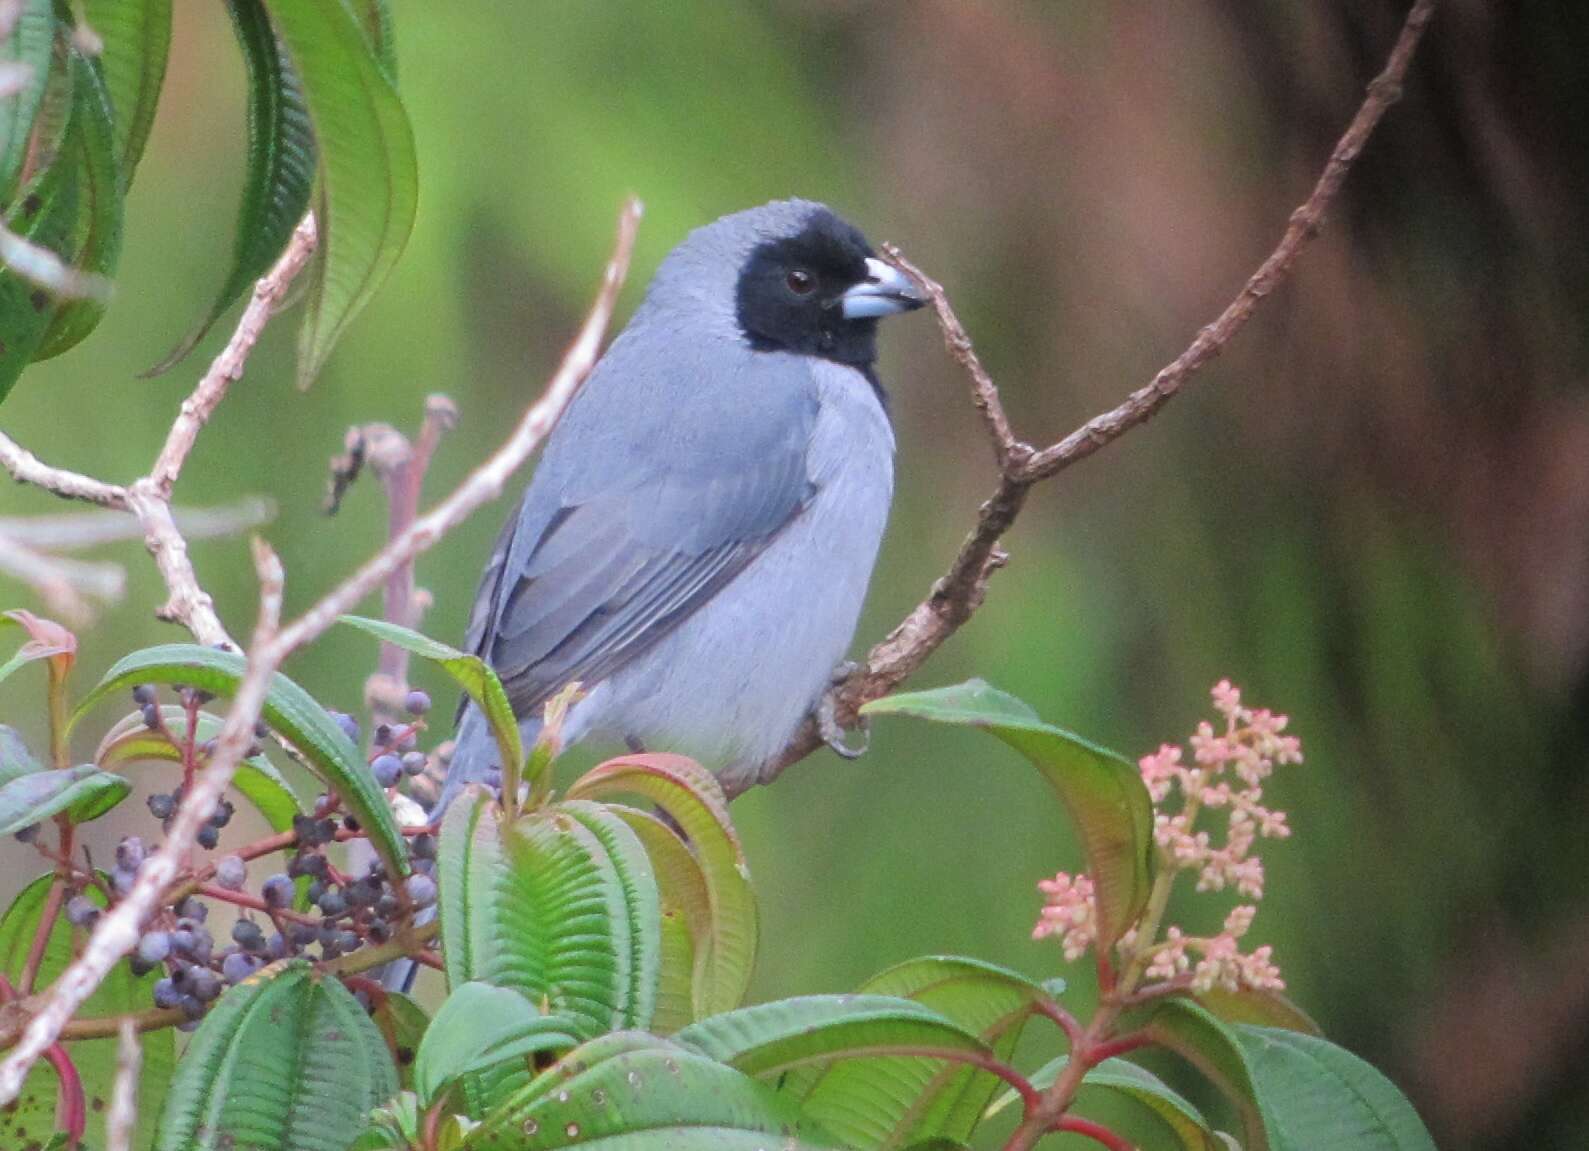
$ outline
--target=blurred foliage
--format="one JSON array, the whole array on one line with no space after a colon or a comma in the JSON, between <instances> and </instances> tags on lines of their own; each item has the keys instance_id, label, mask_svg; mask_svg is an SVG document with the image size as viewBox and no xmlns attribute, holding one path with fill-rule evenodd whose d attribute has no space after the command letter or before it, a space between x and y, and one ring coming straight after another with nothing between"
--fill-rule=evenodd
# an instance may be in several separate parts
<instances>
[{"instance_id":1,"label":"blurred foliage","mask_svg":"<svg viewBox=\"0 0 1589 1151\"><path fill-rule=\"evenodd\" d=\"M1299 999L1338 1040L1398 1079L1448 1148L1575 1147L1589 1123L1589 907L1579 813L1589 808L1589 226L1588 14L1577 5L1443 5L1406 93L1370 146L1323 238L1238 344L1159 419L1033 497L984 612L924 671L922 686L981 674L1113 747L1144 752L1184 730L1221 674L1291 713L1310 760L1276 796L1298 833L1273 853L1264 927ZM418 223L404 258L306 396L294 392L290 324L277 324L199 444L177 493L190 504L268 493L281 509L267 533L287 564L289 609L302 606L379 542L385 517L372 486L330 521L318 514L326 460L351 422L416 423L425 393L450 393L464 414L432 472L435 491L456 481L539 386L594 288L620 196L635 191L649 207L628 303L682 232L726 211L789 193L825 199L945 281L1028 437L1057 436L1142 382L1226 302L1299 202L1393 35L1403 4L1008 5L426 5L396 0L399 68L421 168ZM1028 942L1040 877L1079 860L1038 780L990 762L1005 753L965 735L897 725L856 765L819 755L735 807L761 890L764 939L753 996L847 987L908 954L972 952L1039 976L1053 967L1053 946ZM128 204L115 300L91 340L28 373L3 410L5 430L48 460L118 480L142 471L220 331L162 380L133 378L171 346L224 280L243 166L244 79L221 5L184 5L178 10L166 92ZM860 638L874 639L930 586L991 482L981 431L927 320L895 328L884 355L900 442L900 495ZM436 602L424 630L455 638L501 512L472 520L419 566ZM94 678L122 652L175 634L149 617L159 584L132 544L127 598L83 639L83 674ZM237 540L195 543L195 562L233 631L245 630L255 601L247 549ZM335 633L288 669L317 696L351 709L349 669L370 666L367 641ZM3 485L0 515L60 510L45 496ZM0 709L28 727L32 684L0 687Z\"/></svg>"}]
</instances>

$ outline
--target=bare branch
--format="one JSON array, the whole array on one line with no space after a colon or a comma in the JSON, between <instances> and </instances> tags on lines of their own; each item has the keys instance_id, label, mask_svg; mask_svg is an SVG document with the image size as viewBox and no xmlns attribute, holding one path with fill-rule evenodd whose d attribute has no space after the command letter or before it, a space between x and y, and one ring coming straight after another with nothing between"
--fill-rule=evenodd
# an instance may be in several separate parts
<instances>
[{"instance_id":1,"label":"bare branch","mask_svg":"<svg viewBox=\"0 0 1589 1151\"><path fill-rule=\"evenodd\" d=\"M312 214L301 221L282 254L268 274L258 281L230 339L182 406L160 454L144 482L152 487L154 495L169 500L174 484L198 434L234 381L241 378L248 358L278 303L297 274L303 269L316 245L316 227Z\"/></svg>"},{"instance_id":2,"label":"bare branch","mask_svg":"<svg viewBox=\"0 0 1589 1151\"><path fill-rule=\"evenodd\" d=\"M506 480L547 435L593 367L627 270L641 208L631 199L620 214L617 244L592 311L541 397L529 409L507 441L444 500L287 627L279 628L283 577L279 561L265 544L255 540L255 559L261 585L260 612L245 671L206 764L174 816L162 847L146 860L130 893L99 920L82 953L42 997L16 1046L0 1065L0 1107L16 1098L29 1069L58 1038L68 1021L121 957L136 944L142 928L177 875L200 829L210 816L254 738L254 730L272 675L290 654L319 636L343 613L482 504L499 494Z\"/></svg>"},{"instance_id":3,"label":"bare branch","mask_svg":"<svg viewBox=\"0 0 1589 1151\"><path fill-rule=\"evenodd\" d=\"M83 501L111 508L126 508L126 488L68 470L47 465L4 433L0 431L0 462L17 482L40 487L64 498Z\"/></svg>"},{"instance_id":4,"label":"bare branch","mask_svg":"<svg viewBox=\"0 0 1589 1151\"><path fill-rule=\"evenodd\" d=\"M133 516L119 511L106 510L20 517L0 517L0 535L23 544L52 552L72 551L143 537L143 528ZM233 504L204 508L173 507L172 514L178 528L188 540L237 535L268 522L276 516L276 506L272 500L251 496Z\"/></svg>"},{"instance_id":5,"label":"bare branch","mask_svg":"<svg viewBox=\"0 0 1589 1151\"><path fill-rule=\"evenodd\" d=\"M983 602L989 577L1007 561L997 544L1019 514L1031 487L1089 456L1156 413L1245 326L1261 301L1283 283L1304 247L1320 232L1328 211L1355 160L1387 109L1401 97L1403 79L1435 7L1435 0L1415 0L1382 72L1369 84L1365 99L1337 144L1308 198L1294 211L1279 243L1218 318L1199 332L1187 349L1117 407L1094 418L1061 440L1035 453L1010 427L994 383L983 368L964 329L939 286L887 245L886 253L919 283L932 301L949 352L967 372L974 400L985 419L999 468L999 481L950 567L922 602L868 653L865 663L831 692L831 712L840 723L854 724L863 705L894 690L976 611ZM814 717L802 726L781 754L769 778L824 745Z\"/></svg>"},{"instance_id":6,"label":"bare branch","mask_svg":"<svg viewBox=\"0 0 1589 1151\"><path fill-rule=\"evenodd\" d=\"M0 531L0 572L32 587L42 598L49 609L74 627L90 622L95 613L88 600L97 599L107 603L119 600L125 588L125 570L116 564L88 562L49 556Z\"/></svg>"},{"instance_id":7,"label":"bare branch","mask_svg":"<svg viewBox=\"0 0 1589 1151\"><path fill-rule=\"evenodd\" d=\"M131 1018L123 1017L118 1028L118 1056L107 1124L106 1151L131 1151L136 1126L137 1110L137 1091L141 1066L141 1049L134 1022Z\"/></svg>"}]
</instances>

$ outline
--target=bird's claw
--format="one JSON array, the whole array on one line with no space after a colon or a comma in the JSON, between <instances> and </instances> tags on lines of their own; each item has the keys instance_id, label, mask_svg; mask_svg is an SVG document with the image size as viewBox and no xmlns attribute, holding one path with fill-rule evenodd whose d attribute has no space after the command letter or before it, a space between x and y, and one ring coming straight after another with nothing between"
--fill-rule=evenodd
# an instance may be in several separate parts
<instances>
[{"instance_id":1,"label":"bird's claw","mask_svg":"<svg viewBox=\"0 0 1589 1151\"><path fill-rule=\"evenodd\" d=\"M838 721L836 711L836 701L833 692L824 694L816 712L819 734L824 743L843 759L852 760L858 759L869 750L869 724L864 718L859 721L858 728L862 737L859 746L853 746L847 742L847 733ZM843 675L836 674L836 682L848 677L848 671L844 671Z\"/></svg>"}]
</instances>

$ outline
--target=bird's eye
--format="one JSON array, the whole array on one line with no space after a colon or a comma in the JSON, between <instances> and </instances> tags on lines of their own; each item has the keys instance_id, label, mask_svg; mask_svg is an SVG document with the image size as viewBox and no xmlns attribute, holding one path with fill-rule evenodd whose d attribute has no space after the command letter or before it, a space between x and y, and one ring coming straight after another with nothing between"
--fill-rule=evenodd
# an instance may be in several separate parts
<instances>
[{"instance_id":1,"label":"bird's eye","mask_svg":"<svg viewBox=\"0 0 1589 1151\"><path fill-rule=\"evenodd\" d=\"M786 283L789 289L797 295L809 295L816 287L816 277L810 272L801 268L796 268L789 271L786 277Z\"/></svg>"}]
</instances>

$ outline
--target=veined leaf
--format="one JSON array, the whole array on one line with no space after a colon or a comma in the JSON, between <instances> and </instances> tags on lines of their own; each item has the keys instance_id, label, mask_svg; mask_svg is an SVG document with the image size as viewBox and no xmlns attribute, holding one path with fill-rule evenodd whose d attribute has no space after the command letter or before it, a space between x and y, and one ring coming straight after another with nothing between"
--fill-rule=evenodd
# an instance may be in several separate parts
<instances>
[{"instance_id":1,"label":"veined leaf","mask_svg":"<svg viewBox=\"0 0 1589 1151\"><path fill-rule=\"evenodd\" d=\"M293 745L327 785L340 796L346 809L355 816L392 875L406 876L410 870L402 837L390 808L360 752L321 706L298 685L279 672L274 675L261 712L267 724ZM118 661L80 703L70 722L74 726L91 708L107 696L141 683L189 685L213 695L228 696L234 692L246 668L246 659L237 653L194 644L167 644L135 651Z\"/></svg>"},{"instance_id":2,"label":"veined leaf","mask_svg":"<svg viewBox=\"0 0 1589 1151\"><path fill-rule=\"evenodd\" d=\"M894 1056L791 1071L783 1080L780 1090L801 1100L802 1110L847 1144L898 1149L941 1137L958 1142L967 1141L1001 1081L986 1071L914 1057ZM865 982L860 993L904 998L926 1006L986 1043L998 1058L1008 1062L1035 1005L1049 997L1048 990L1019 974L978 960L932 956L900 963Z\"/></svg>"},{"instance_id":3,"label":"veined leaf","mask_svg":"<svg viewBox=\"0 0 1589 1151\"><path fill-rule=\"evenodd\" d=\"M48 1064L41 1063L29 1073L17 1102L0 1119L6 1148L45 1145L56 1131L56 1079ZM45 874L25 887L0 919L0 968L14 983L19 980L38 927L54 876ZM150 1144L160 1101L165 1094L175 1063L174 1033L169 1029L148 1032L141 1037L142 1067L138 1084L135 1147L146 1148ZM134 976L127 964L116 964L77 1013L77 1017L98 1019L147 1010L158 973ZM66 1046L82 1081L90 1114L102 1113L108 1108L116 1070L118 1039L110 1038L70 1041ZM73 928L63 916L58 918L49 936L39 969L37 986L41 991L58 978L72 959ZM106 902L98 888L88 886L83 895L102 907Z\"/></svg>"},{"instance_id":4,"label":"veined leaf","mask_svg":"<svg viewBox=\"0 0 1589 1151\"><path fill-rule=\"evenodd\" d=\"M160 1117L156 1151L220 1151L233 1148L291 1149L295 1151L344 1151L365 1127L370 1110L397 1094L397 1075L380 1033L351 994L335 977L317 977L303 961L286 961L267 968L225 993L195 1034L172 1081Z\"/></svg>"},{"instance_id":5,"label":"veined leaf","mask_svg":"<svg viewBox=\"0 0 1589 1151\"><path fill-rule=\"evenodd\" d=\"M84 12L104 45L99 57L115 120L115 153L124 191L140 158L152 126L168 60L171 36L172 0L84 0Z\"/></svg>"},{"instance_id":6,"label":"veined leaf","mask_svg":"<svg viewBox=\"0 0 1589 1151\"><path fill-rule=\"evenodd\" d=\"M350 0L351 5L362 26L386 77L395 86L397 82L397 63L393 24L388 0Z\"/></svg>"},{"instance_id":7,"label":"veined leaf","mask_svg":"<svg viewBox=\"0 0 1589 1151\"><path fill-rule=\"evenodd\" d=\"M44 767L32 754L26 746L19 733L9 726L0 725L0 787L21 776L43 771Z\"/></svg>"},{"instance_id":8,"label":"veined leaf","mask_svg":"<svg viewBox=\"0 0 1589 1151\"><path fill-rule=\"evenodd\" d=\"M93 763L65 769L39 771L19 776L0 786L0 835L8 835L62 812L68 812L74 822L87 822L99 817L117 805L130 792L130 783L121 777L101 770Z\"/></svg>"},{"instance_id":9,"label":"veined leaf","mask_svg":"<svg viewBox=\"0 0 1589 1151\"><path fill-rule=\"evenodd\" d=\"M314 135L302 86L292 63L278 41L264 0L228 0L227 6L243 55L248 77L247 166L230 270L209 312L161 362L144 374L159 375L184 358L222 315L277 260L309 206L317 161Z\"/></svg>"},{"instance_id":10,"label":"veined leaf","mask_svg":"<svg viewBox=\"0 0 1589 1151\"><path fill-rule=\"evenodd\" d=\"M396 262L412 229L417 203L417 171L413 138L407 114L357 16L343 0L268 0L272 20L300 76L320 156L322 207L316 214L322 237L311 271L307 314L300 342L299 382L303 387L313 380L348 323L368 302Z\"/></svg>"},{"instance_id":11,"label":"veined leaf","mask_svg":"<svg viewBox=\"0 0 1589 1151\"><path fill-rule=\"evenodd\" d=\"M20 90L0 100L0 204L12 208L12 196L22 172L35 117L42 101L50 67L55 30L51 0L25 0L19 7L10 36L0 43L0 61L9 67L28 69Z\"/></svg>"},{"instance_id":12,"label":"veined leaf","mask_svg":"<svg viewBox=\"0 0 1589 1151\"><path fill-rule=\"evenodd\" d=\"M1322 1037L1322 1028L1300 1007L1280 991L1243 988L1233 992L1218 987L1195 993L1194 1000L1227 1023L1241 1023L1278 1028Z\"/></svg>"},{"instance_id":13,"label":"veined leaf","mask_svg":"<svg viewBox=\"0 0 1589 1151\"><path fill-rule=\"evenodd\" d=\"M742 1001L751 975L759 931L757 909L744 856L727 811L727 802L715 778L704 767L682 756L654 754L629 756L601 763L577 780L567 793L568 799L594 799L619 794L643 795L661 809L685 832L704 878L711 911L711 927L704 959L698 958L694 1000L697 1018L731 1009ZM704 944L696 942L699 957Z\"/></svg>"},{"instance_id":14,"label":"veined leaf","mask_svg":"<svg viewBox=\"0 0 1589 1151\"><path fill-rule=\"evenodd\" d=\"M29 181L5 218L8 227L26 241L67 259L78 214L79 191L76 169L70 157L76 150L73 127L69 119L60 162L48 165ZM0 266L0 402L4 399L24 369L36 356L54 313L54 302L50 294L8 266ZM15 659L0 667L0 680L20 665Z\"/></svg>"},{"instance_id":15,"label":"veined leaf","mask_svg":"<svg viewBox=\"0 0 1589 1151\"><path fill-rule=\"evenodd\" d=\"M622 1028L650 1029L656 1007L661 961L661 901L651 859L638 836L624 820L601 804L570 799L556 806L555 813L579 821L600 841L614 867L620 883L629 922L629 989Z\"/></svg>"},{"instance_id":16,"label":"veined leaf","mask_svg":"<svg viewBox=\"0 0 1589 1151\"><path fill-rule=\"evenodd\" d=\"M862 707L863 715L904 714L937 722L982 728L1024 755L1052 785L1078 828L1097 895L1098 949L1104 954L1141 913L1151 888L1152 845L1152 812L1150 799L1136 767L1123 758L1065 730L1042 722L1027 705L977 679L954 687L884 697Z\"/></svg>"},{"instance_id":17,"label":"veined leaf","mask_svg":"<svg viewBox=\"0 0 1589 1151\"><path fill-rule=\"evenodd\" d=\"M1290 1030L1239 1025L1233 1031L1249 1063L1261 1105L1271 1118L1275 1136L1270 1145L1279 1151L1434 1151L1435 1144L1411 1104L1383 1074L1351 1053L1319 1037Z\"/></svg>"},{"instance_id":18,"label":"veined leaf","mask_svg":"<svg viewBox=\"0 0 1589 1151\"><path fill-rule=\"evenodd\" d=\"M450 1084L471 1073L516 1060L522 1067L525 1058L538 1052L570 1049L579 1043L568 1020L543 1014L518 992L478 982L468 982L454 988L437 1012L419 1048L414 1068L415 1090L422 1106L430 1107Z\"/></svg>"},{"instance_id":19,"label":"veined leaf","mask_svg":"<svg viewBox=\"0 0 1589 1151\"><path fill-rule=\"evenodd\" d=\"M1176 1140L1176 1145L1186 1151L1225 1151L1225 1147L1195 1107L1148 1071L1123 1059L1110 1059L1089 1070L1085 1076L1076 1100L1083 1111L1092 1097L1104 1097L1125 1101L1133 1111ZM1042 1091L1052 1086L1069 1061L1068 1056L1061 1056L1044 1065L1028 1077L1032 1086ZM1011 1090L986 1109L985 1117L991 1117L1019 1099Z\"/></svg>"},{"instance_id":20,"label":"veined leaf","mask_svg":"<svg viewBox=\"0 0 1589 1151\"><path fill-rule=\"evenodd\" d=\"M1172 997L1155 1005L1132 1023L1133 1029L1140 1028L1153 1043L1175 1052L1203 1073L1240 1111L1244 1129L1243 1146L1249 1151L1281 1151L1288 1146L1280 1134L1280 1129L1259 1090L1251 1062L1236 1033L1205 1009L1187 1000Z\"/></svg>"},{"instance_id":21,"label":"veined leaf","mask_svg":"<svg viewBox=\"0 0 1589 1151\"><path fill-rule=\"evenodd\" d=\"M561 1066L549 1069L516 1096L506 1101L465 1139L464 1146L481 1151L525 1151L573 1146L648 1151L684 1147L721 1151L775 1147L783 1151L834 1146L831 1140L800 1114L791 1102L740 1072L663 1040L641 1035L630 1043L627 1032L597 1040L571 1054L565 1062L578 1069L573 1075ZM631 1046L601 1059L584 1053L591 1049L611 1050L622 1043Z\"/></svg>"},{"instance_id":22,"label":"veined leaf","mask_svg":"<svg viewBox=\"0 0 1589 1151\"><path fill-rule=\"evenodd\" d=\"M56 164L74 164L77 189L77 216L68 264L79 273L108 280L115 272L122 246L125 187L117 161L114 115L99 66L72 50L73 89L72 126L67 138L72 147L64 148ZM93 295L59 301L34 358L39 361L63 353L90 335L103 316L107 300Z\"/></svg>"},{"instance_id":23,"label":"veined leaf","mask_svg":"<svg viewBox=\"0 0 1589 1151\"><path fill-rule=\"evenodd\" d=\"M697 1009L695 987L707 988L712 977L709 967L711 956L712 908L704 874L696 855L671 827L650 812L608 802L604 808L625 822L639 839L650 860L660 902L661 956L656 1010L650 1028L660 1034L670 1034L703 1015Z\"/></svg>"},{"instance_id":24,"label":"veined leaf","mask_svg":"<svg viewBox=\"0 0 1589 1151\"><path fill-rule=\"evenodd\" d=\"M804 996L746 1007L711 1017L680 1030L674 1041L754 1077L780 1073L795 1067L857 1058L897 1055L907 1048L910 1055L952 1059L959 1054L988 1055L992 1051L981 1039L935 1011L909 999L865 994Z\"/></svg>"},{"instance_id":25,"label":"veined leaf","mask_svg":"<svg viewBox=\"0 0 1589 1151\"><path fill-rule=\"evenodd\" d=\"M429 638L416 631L383 620L345 614L337 621L366 632L437 665L475 702L490 723L504 764L523 765L525 757L517 722L505 691L493 669L481 659Z\"/></svg>"},{"instance_id":26,"label":"veined leaf","mask_svg":"<svg viewBox=\"0 0 1589 1151\"><path fill-rule=\"evenodd\" d=\"M568 1017L582 1038L611 1030L629 1016L633 994L630 920L622 879L605 846L582 822L554 811L532 813L503 825L498 808L476 787L453 802L443 820L439 858L441 932L449 986L458 987L474 979L513 990Z\"/></svg>"},{"instance_id":27,"label":"veined leaf","mask_svg":"<svg viewBox=\"0 0 1589 1151\"><path fill-rule=\"evenodd\" d=\"M302 811L296 794L284 775L262 754L241 760L231 785L259 811L274 831L280 832L291 828L293 817ZM146 761L181 762L183 749L163 734L149 729L139 712L123 718L107 732L95 753L94 762L104 769L118 769L127 764ZM177 741L185 740L187 722L186 709L176 705L163 705L160 709L166 728ZM202 743L218 736L223 722L220 717L201 711L196 716L195 740Z\"/></svg>"}]
</instances>

